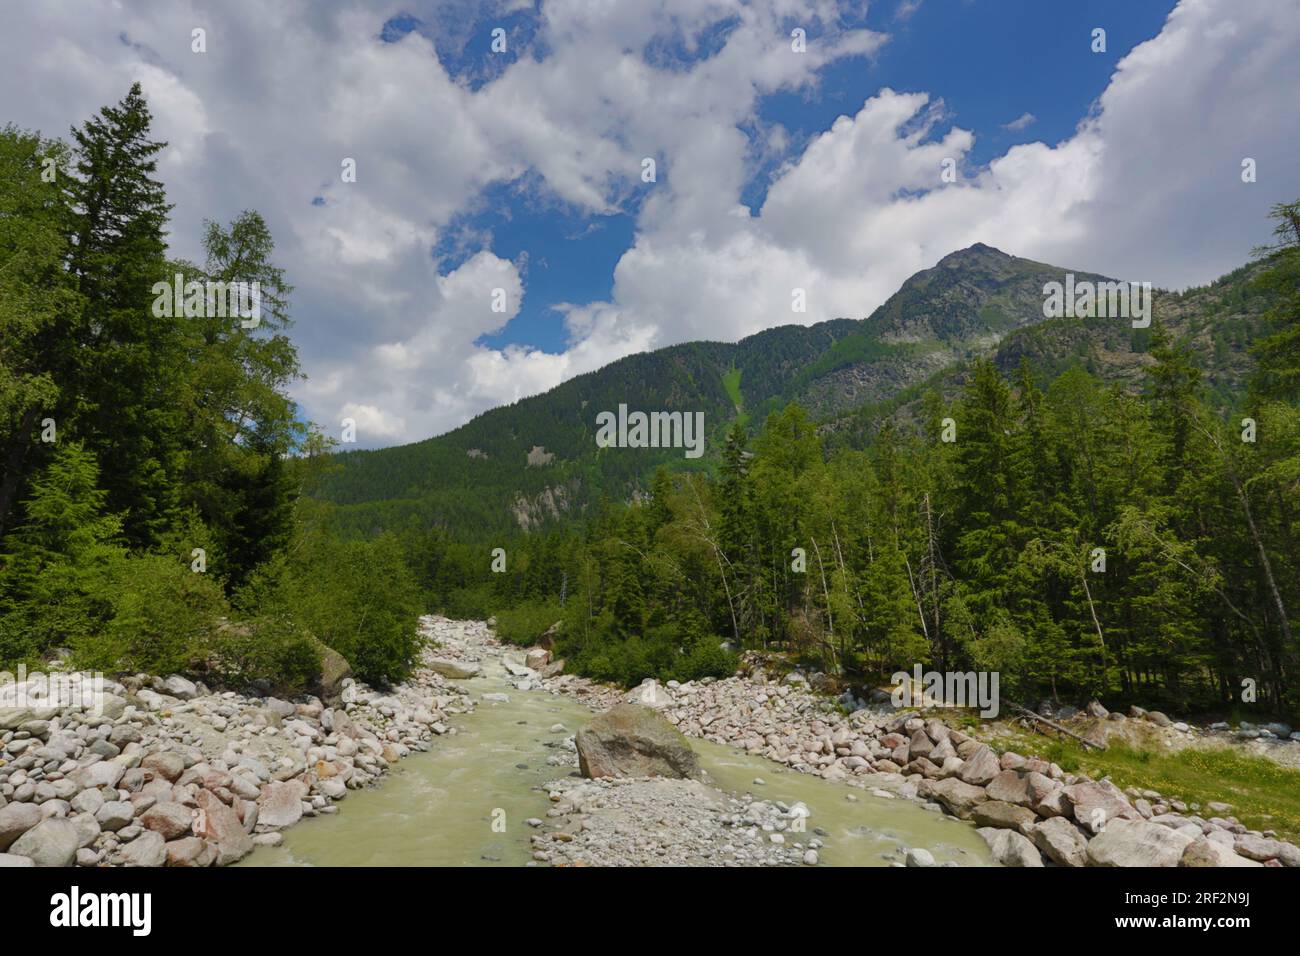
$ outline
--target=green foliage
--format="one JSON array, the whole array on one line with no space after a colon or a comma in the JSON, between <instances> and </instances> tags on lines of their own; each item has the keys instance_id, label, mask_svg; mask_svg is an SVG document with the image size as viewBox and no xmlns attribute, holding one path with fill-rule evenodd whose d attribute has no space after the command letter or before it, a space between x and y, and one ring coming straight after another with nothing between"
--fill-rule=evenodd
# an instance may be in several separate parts
<instances>
[{"instance_id":1,"label":"green foliage","mask_svg":"<svg viewBox=\"0 0 1300 956\"><path fill-rule=\"evenodd\" d=\"M153 140L145 93L137 83L117 105L105 107L73 132L70 146L9 127L0 130L0 662L33 661L69 646L77 662L107 670L190 671L211 681L268 682L290 694L313 682L319 671L319 636L346 656L362 678L382 682L406 674L416 645L416 616L425 609L401 547L392 537L344 542L331 535L329 509L298 497L328 479L330 442L297 418L287 387L299 374L297 352L288 337L290 284L274 262L274 240L259 213L245 210L228 225L205 223L203 266L167 261L165 235L170 208L156 169L164 144ZM224 313L222 297L204 298L203 308L178 308L154 284L171 289L177 273L183 282L258 283L259 321ZM197 574L189 565L194 548L205 551L206 571Z\"/></svg>"},{"instance_id":2,"label":"green foliage","mask_svg":"<svg viewBox=\"0 0 1300 956\"><path fill-rule=\"evenodd\" d=\"M11 552L0 559L0 662L34 658L51 647L67 646L95 633L110 621L114 612L115 588L125 568L126 552L117 542L122 524L118 518L104 514L105 493L97 487L98 469L93 455L78 442L68 442L59 448L48 467L32 481L30 495L24 504L25 522L7 540Z\"/></svg>"},{"instance_id":3,"label":"green foliage","mask_svg":"<svg viewBox=\"0 0 1300 956\"><path fill-rule=\"evenodd\" d=\"M306 539L279 571L279 581L268 587L281 592L270 604L288 607L305 629L346 658L359 678L371 683L385 684L406 678L420 644L416 622L424 607L421 594L396 538L386 534L373 540L342 541L323 534Z\"/></svg>"},{"instance_id":4,"label":"green foliage","mask_svg":"<svg viewBox=\"0 0 1300 956\"><path fill-rule=\"evenodd\" d=\"M556 600L540 602L528 602L512 608L503 609L496 613L496 632L501 639L509 643L524 646L533 645L554 624L562 620L564 615L563 609Z\"/></svg>"},{"instance_id":5,"label":"green foliage","mask_svg":"<svg viewBox=\"0 0 1300 956\"><path fill-rule=\"evenodd\" d=\"M304 627L288 613L266 612L238 625L221 628L216 636L211 667L222 675L223 680L239 685L265 683L277 691L292 694L315 683L321 672L321 654L318 645Z\"/></svg>"},{"instance_id":6,"label":"green foliage","mask_svg":"<svg viewBox=\"0 0 1300 956\"><path fill-rule=\"evenodd\" d=\"M192 672L204 664L213 651L218 624L230 611L219 586L205 575L193 573L185 562L165 555L147 555L127 560L119 565L112 585L113 615L101 634L85 634L73 642L74 662L82 667L113 672L139 672L163 674Z\"/></svg>"}]
</instances>

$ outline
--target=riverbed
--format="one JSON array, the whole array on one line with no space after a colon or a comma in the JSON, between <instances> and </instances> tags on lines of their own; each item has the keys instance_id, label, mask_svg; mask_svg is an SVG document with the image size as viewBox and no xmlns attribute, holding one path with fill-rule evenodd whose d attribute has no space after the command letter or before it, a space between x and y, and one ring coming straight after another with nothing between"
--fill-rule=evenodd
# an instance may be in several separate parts
<instances>
[{"instance_id":1,"label":"riverbed","mask_svg":"<svg viewBox=\"0 0 1300 956\"><path fill-rule=\"evenodd\" d=\"M412 755L398 764L379 786L351 792L334 813L307 820L285 832L280 847L261 847L240 866L520 866L532 863L530 819L545 819L551 805L545 783L577 772L569 765L551 765L547 760L563 751L564 741L593 715L583 703L542 690L515 690L497 658L487 658L481 676L462 682L479 700L475 712L457 719L457 733L436 738L428 752ZM708 783L733 795L805 804L811 811L807 830L822 840L821 866L887 866L900 860L907 847L928 849L939 864L990 865L989 849L972 827L904 799L879 797L861 789L800 773L732 748L692 738ZM488 693L507 695L507 701L482 700Z\"/></svg>"}]
</instances>

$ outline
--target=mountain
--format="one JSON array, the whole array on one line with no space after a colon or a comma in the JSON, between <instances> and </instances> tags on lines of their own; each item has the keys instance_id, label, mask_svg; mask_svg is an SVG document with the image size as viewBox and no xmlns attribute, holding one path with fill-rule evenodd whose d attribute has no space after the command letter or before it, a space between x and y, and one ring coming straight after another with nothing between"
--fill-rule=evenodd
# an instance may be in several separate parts
<instances>
[{"instance_id":1,"label":"mountain","mask_svg":"<svg viewBox=\"0 0 1300 956\"><path fill-rule=\"evenodd\" d=\"M712 455L687 459L681 449L601 449L596 445L597 416L626 405L630 411L703 412L708 450L715 451L737 416L754 424L789 402L799 402L830 429L864 432L878 416L903 412L926 386L950 395L973 359L987 355L1008 373L1027 359L1045 382L1074 364L1131 388L1139 385L1149 333L1122 318L1044 318L1044 286L1072 272L1075 282L1106 282L1107 277L1012 256L978 243L913 276L867 318L771 328L735 343L693 342L630 356L543 393L489 411L447 434L405 446L339 454L318 495L338 505L339 524L356 534L411 525L439 526L474 535L509 533L589 510L603 495L622 500L646 488L648 475L662 462L676 468L708 468ZM1156 319L1190 344L1213 395L1226 403L1237 393L1250 364L1244 349L1258 334L1264 297L1251 286L1257 264L1239 269L1208 286L1179 293L1155 291L1153 311Z\"/></svg>"}]
</instances>

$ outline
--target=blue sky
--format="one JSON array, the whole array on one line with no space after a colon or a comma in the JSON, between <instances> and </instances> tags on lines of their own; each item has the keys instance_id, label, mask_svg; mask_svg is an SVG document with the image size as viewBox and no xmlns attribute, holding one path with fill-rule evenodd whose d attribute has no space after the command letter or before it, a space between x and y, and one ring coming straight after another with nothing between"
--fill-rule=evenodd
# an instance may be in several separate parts
<instances>
[{"instance_id":1,"label":"blue sky","mask_svg":"<svg viewBox=\"0 0 1300 956\"><path fill-rule=\"evenodd\" d=\"M952 122L976 132L975 146L967 155L967 166L982 166L1014 144L1043 140L1054 143L1069 137L1105 88L1118 60L1138 43L1157 35L1175 0L1084 0L1067 3L1021 0L929 2L913 8L910 0L872 5L865 17L850 12L842 21L891 35L877 55L846 58L821 70L816 90L774 93L759 100L757 120L789 131L791 155L842 115L852 115L879 89L925 90L942 99ZM568 338L557 304L607 299L612 293L614 266L634 241L638 204L632 195L623 213L596 216L542 198L535 182L491 187L455 227L481 238L478 243L443 242L434 253L444 268L455 268L481 248L526 265L528 294L519 314L501 331L480 337L479 344L495 348L517 343L554 352L563 349ZM447 71L475 90L490 82L498 64L523 55L545 56L537 44L536 13L522 10L505 16L489 16L467 25L464 49L439 51ZM705 59L717 49L730 27L724 23L713 30L690 52L679 43L661 43L655 51L656 61L669 68ZM757 212L780 159L775 157L755 167L740 199ZM433 32L416 17L405 13L389 20L380 35L391 43L411 32ZM519 50L500 58L489 56L492 29L505 28L509 42ZM1105 53L1092 52L1091 31L1099 26L1107 30Z\"/></svg>"},{"instance_id":2,"label":"blue sky","mask_svg":"<svg viewBox=\"0 0 1300 956\"><path fill-rule=\"evenodd\" d=\"M331 433L352 419L362 448L416 441L632 353L703 338L732 341L776 325L868 316L910 276L976 241L1036 260L1174 289L1208 282L1243 263L1269 235L1269 206L1299 197L1300 6L1291 0L592 0L196 0L13 0L0 15L0 57L23 82L0 87L0 118L59 136L140 81L166 148L158 166L172 204L172 253L199 260L204 219L228 222L246 208L262 212L276 240L276 259L293 284L294 337L306 377L293 388L303 413ZM196 55L189 40L196 25L207 30L207 51ZM639 180L645 156L659 162L656 183ZM491 30L504 28L510 49L492 53ZM806 52L791 50L792 28L807 30ZM1106 52L1091 52L1093 28L1106 29ZM344 159L356 161L356 181L340 179ZM1241 180L1244 159L1257 163L1256 181ZM950 160L961 173L953 183L938 174ZM791 308L795 289L805 292L806 312Z\"/></svg>"}]
</instances>

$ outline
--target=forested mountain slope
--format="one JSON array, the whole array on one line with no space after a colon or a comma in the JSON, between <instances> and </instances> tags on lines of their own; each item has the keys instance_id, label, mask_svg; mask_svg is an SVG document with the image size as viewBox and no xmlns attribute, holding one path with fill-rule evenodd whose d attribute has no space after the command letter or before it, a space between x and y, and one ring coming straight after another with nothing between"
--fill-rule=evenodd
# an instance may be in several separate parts
<instances>
[{"instance_id":1,"label":"forested mountain slope","mask_svg":"<svg viewBox=\"0 0 1300 956\"><path fill-rule=\"evenodd\" d=\"M471 535L533 529L559 517L582 513L604 495L620 501L645 490L649 473L662 462L677 468L707 467L720 448L727 428L738 415L755 425L793 400L855 445L877 417L901 409L906 418L924 386L950 394L961 385L971 360L987 354L1006 372L1026 358L1045 381L1074 365L1137 388L1150 334L1122 317L1044 319L1044 285L1073 272L1076 281L1107 281L1102 276L1026 260L978 243L913 276L867 318L769 329L735 343L693 342L628 357L541 394L487 412L450 433L407 446L339 454L319 494L338 505L341 526L363 534L405 526L440 527ZM1226 401L1237 391L1250 364L1244 348L1258 333L1263 297L1248 281L1257 267L1243 267L1209 286L1180 293L1156 292L1155 317L1191 345L1213 395ZM680 449L620 449L618 454L603 453L595 441L597 414L617 410L621 402L633 410L703 412L708 440L705 459L687 460Z\"/></svg>"}]
</instances>

